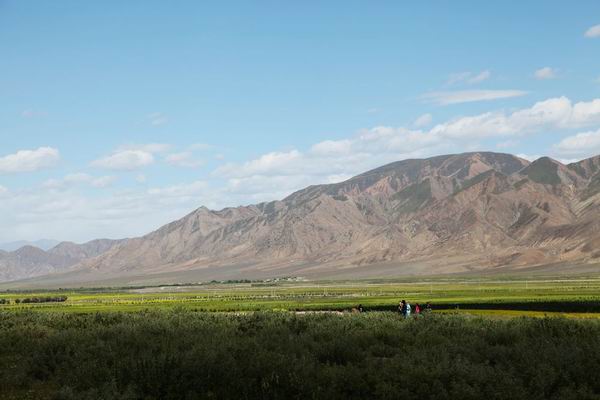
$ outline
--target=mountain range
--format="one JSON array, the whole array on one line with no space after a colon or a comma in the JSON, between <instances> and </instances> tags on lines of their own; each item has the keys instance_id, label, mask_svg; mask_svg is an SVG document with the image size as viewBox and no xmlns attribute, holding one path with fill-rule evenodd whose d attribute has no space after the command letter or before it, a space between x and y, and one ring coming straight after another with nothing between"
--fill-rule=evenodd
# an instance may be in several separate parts
<instances>
[{"instance_id":1,"label":"mountain range","mask_svg":"<svg viewBox=\"0 0 600 400\"><path fill-rule=\"evenodd\" d=\"M60 243L59 241L48 239L41 239L34 241L24 241L24 240L5 243L0 243L0 251L11 252L19 249L25 246L33 246L39 248L43 250L48 250L54 247Z\"/></svg>"},{"instance_id":2,"label":"mountain range","mask_svg":"<svg viewBox=\"0 0 600 400\"><path fill-rule=\"evenodd\" d=\"M214 211L203 207L142 237L113 241L100 240L81 245L63 243L47 251L26 247L10 253L0 253L0 281L37 277L21 282L33 285L67 285L159 283L219 279L262 278L279 276L332 277L376 277L419 274L550 272L600 270L600 155L567 165L545 156L532 162L509 154L485 151L398 161L367 172L340 183L310 186L281 200Z\"/></svg>"}]
</instances>

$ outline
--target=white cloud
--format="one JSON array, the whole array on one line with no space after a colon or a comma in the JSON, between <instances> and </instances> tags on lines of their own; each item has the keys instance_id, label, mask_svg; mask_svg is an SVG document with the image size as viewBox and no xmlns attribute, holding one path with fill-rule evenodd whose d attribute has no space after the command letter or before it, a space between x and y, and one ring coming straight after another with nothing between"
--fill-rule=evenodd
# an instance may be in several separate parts
<instances>
[{"instance_id":1,"label":"white cloud","mask_svg":"<svg viewBox=\"0 0 600 400\"><path fill-rule=\"evenodd\" d=\"M203 160L194 159L193 153L189 151L184 151L186 152L175 153L167 155L165 159L168 163L174 166L192 168L196 168L205 164Z\"/></svg>"},{"instance_id":2,"label":"white cloud","mask_svg":"<svg viewBox=\"0 0 600 400\"><path fill-rule=\"evenodd\" d=\"M482 148L477 139L508 137L498 144L499 149L518 146L518 137L550 129L557 130L600 124L600 100L573 103L566 97L549 99L534 104L530 107L509 112L499 111L458 118L436 125L428 130L411 129L380 126L361 131L351 138L324 141L314 144L306 152L295 149L282 152L271 152L244 163L231 163L223 165L213 172L216 177L227 179L231 193L242 193L248 196L252 193L261 198L267 195L285 194L309 184L327 183L334 177L346 178L386 163L403 159L427 157L436 154ZM531 160L538 156L522 156Z\"/></svg>"},{"instance_id":3,"label":"white cloud","mask_svg":"<svg viewBox=\"0 0 600 400\"><path fill-rule=\"evenodd\" d=\"M146 175L142 174L138 174L135 179L137 183L142 183L142 184L147 182L147 178Z\"/></svg>"},{"instance_id":4,"label":"white cloud","mask_svg":"<svg viewBox=\"0 0 600 400\"><path fill-rule=\"evenodd\" d=\"M303 155L297 150L293 150L288 152L274 152L268 153L256 159L247 162L241 165L232 163L223 165L215 171L219 175L234 177L241 176L264 175L285 175L292 171L297 173L297 168L303 161Z\"/></svg>"},{"instance_id":5,"label":"white cloud","mask_svg":"<svg viewBox=\"0 0 600 400\"><path fill-rule=\"evenodd\" d=\"M152 195L158 195L168 197L172 197L185 198L189 197L198 196L202 194L208 190L209 186L207 182L203 181L196 181L191 183L187 184L174 185L165 187L153 188L148 189L148 193Z\"/></svg>"},{"instance_id":6,"label":"white cloud","mask_svg":"<svg viewBox=\"0 0 600 400\"><path fill-rule=\"evenodd\" d=\"M484 81L490 78L491 77L491 73L489 70L485 70L474 76L469 79L468 78L468 83L472 84L476 84Z\"/></svg>"},{"instance_id":7,"label":"white cloud","mask_svg":"<svg viewBox=\"0 0 600 400\"><path fill-rule=\"evenodd\" d=\"M542 157L541 155L532 155L520 153L520 154L515 155L518 157L526 160L532 162Z\"/></svg>"},{"instance_id":8,"label":"white cloud","mask_svg":"<svg viewBox=\"0 0 600 400\"><path fill-rule=\"evenodd\" d=\"M154 157L152 153L141 150L121 150L123 151L118 151L109 156L94 161L90 164L95 167L117 170L134 170L154 163Z\"/></svg>"},{"instance_id":9,"label":"white cloud","mask_svg":"<svg viewBox=\"0 0 600 400\"><path fill-rule=\"evenodd\" d=\"M584 36L588 38L595 38L600 37L600 24L591 27L585 32Z\"/></svg>"},{"instance_id":10,"label":"white cloud","mask_svg":"<svg viewBox=\"0 0 600 400\"><path fill-rule=\"evenodd\" d=\"M478 73L467 72L463 72L451 74L446 82L446 86L450 86L463 83L470 84L477 84L489 79L491 77L491 73L489 70L485 70Z\"/></svg>"},{"instance_id":11,"label":"white cloud","mask_svg":"<svg viewBox=\"0 0 600 400\"><path fill-rule=\"evenodd\" d=\"M420 128L425 127L431 124L433 120L432 114L427 113L420 116L413 122L413 126Z\"/></svg>"},{"instance_id":12,"label":"white cloud","mask_svg":"<svg viewBox=\"0 0 600 400\"><path fill-rule=\"evenodd\" d=\"M214 146L209 144L203 143L195 143L189 146L188 145L188 150L193 151L203 151L208 150L213 148Z\"/></svg>"},{"instance_id":13,"label":"white cloud","mask_svg":"<svg viewBox=\"0 0 600 400\"><path fill-rule=\"evenodd\" d=\"M462 72L458 73L455 73L450 75L446 82L446 85L450 86L458 83L466 81L473 74L470 72Z\"/></svg>"},{"instance_id":14,"label":"white cloud","mask_svg":"<svg viewBox=\"0 0 600 400\"><path fill-rule=\"evenodd\" d=\"M79 183L88 182L93 179L91 175L84 173L71 173L73 174L69 174L64 177L64 181L68 183Z\"/></svg>"},{"instance_id":15,"label":"white cloud","mask_svg":"<svg viewBox=\"0 0 600 400\"><path fill-rule=\"evenodd\" d=\"M7 188L1 185L0 186L0 196L2 196L8 194L9 192Z\"/></svg>"},{"instance_id":16,"label":"white cloud","mask_svg":"<svg viewBox=\"0 0 600 400\"><path fill-rule=\"evenodd\" d=\"M323 156L339 154L347 154L351 150L352 144L352 140L336 140L338 141L331 140L327 140L316 144L312 146L311 151L315 154L321 155Z\"/></svg>"},{"instance_id":17,"label":"white cloud","mask_svg":"<svg viewBox=\"0 0 600 400\"><path fill-rule=\"evenodd\" d=\"M49 147L41 147L35 150L21 150L15 153L0 157L0 173L8 173L31 172L55 166L60 159L60 155L57 149Z\"/></svg>"},{"instance_id":18,"label":"white cloud","mask_svg":"<svg viewBox=\"0 0 600 400\"><path fill-rule=\"evenodd\" d=\"M112 176L103 176L91 180L90 184L94 187L99 188L105 188L111 186L117 179L116 177Z\"/></svg>"},{"instance_id":19,"label":"white cloud","mask_svg":"<svg viewBox=\"0 0 600 400\"><path fill-rule=\"evenodd\" d=\"M427 93L422 96L422 99L426 101L441 105L447 105L471 102L496 100L523 96L527 94L527 91L515 90L464 90L462 91L451 91L433 92Z\"/></svg>"},{"instance_id":20,"label":"white cloud","mask_svg":"<svg viewBox=\"0 0 600 400\"><path fill-rule=\"evenodd\" d=\"M572 129L600 123L600 99L595 99L589 102L579 102L574 104L566 97L548 99L534 104L531 108L518 110L508 114L504 112L490 112L474 116L458 118L436 126L429 132L443 137L454 138L507 136L528 134L539 131L545 128Z\"/></svg>"},{"instance_id":21,"label":"white cloud","mask_svg":"<svg viewBox=\"0 0 600 400\"><path fill-rule=\"evenodd\" d=\"M245 184L250 188L257 186L257 182L261 182L260 187L266 188L270 179L272 187L264 192L284 191L290 185L297 190L300 182L308 184L325 183L346 179L351 176L382 164L404 158L426 156L448 145L444 138L437 137L427 132L381 126L359 132L354 138L338 140L328 140L317 143L304 153L296 149L285 152L272 152L250 161L241 164L231 163L219 167L214 173L217 177L227 178L237 187ZM281 186L279 180L287 183Z\"/></svg>"},{"instance_id":22,"label":"white cloud","mask_svg":"<svg viewBox=\"0 0 600 400\"><path fill-rule=\"evenodd\" d=\"M573 156L578 155L595 155L600 153L600 129L596 130L579 133L562 139L558 144L554 145L554 150L560 154Z\"/></svg>"},{"instance_id":23,"label":"white cloud","mask_svg":"<svg viewBox=\"0 0 600 400\"><path fill-rule=\"evenodd\" d=\"M63 190L71 188L82 184L86 184L98 188L106 188L116 181L116 177L110 176L95 177L85 173L72 173L66 175L61 179L52 178L45 181L42 186L48 189Z\"/></svg>"},{"instance_id":24,"label":"white cloud","mask_svg":"<svg viewBox=\"0 0 600 400\"><path fill-rule=\"evenodd\" d=\"M136 190L109 190L91 194L76 190L24 189L0 195L0 207L3 211L0 229L0 241L6 241L15 238L37 238L41 232L55 238L73 240L81 242L101 237L121 238L145 234L164 224L181 217L202 204L214 209L225 202L237 203L242 200L239 196L231 195L227 200L227 195L222 188L208 189L203 183L193 182L192 183L145 190L142 186Z\"/></svg>"},{"instance_id":25,"label":"white cloud","mask_svg":"<svg viewBox=\"0 0 600 400\"><path fill-rule=\"evenodd\" d=\"M544 80L553 79L557 77L557 70L553 68L549 67L544 67L539 69L534 72L534 77L539 80Z\"/></svg>"},{"instance_id":26,"label":"white cloud","mask_svg":"<svg viewBox=\"0 0 600 400\"><path fill-rule=\"evenodd\" d=\"M52 178L45 181L42 186L45 188L52 189L62 189L64 186L64 182L61 180Z\"/></svg>"},{"instance_id":27,"label":"white cloud","mask_svg":"<svg viewBox=\"0 0 600 400\"><path fill-rule=\"evenodd\" d=\"M164 114L159 112L155 112L147 115L147 118L151 125L156 126L164 125L164 124L168 123L168 119Z\"/></svg>"},{"instance_id":28,"label":"white cloud","mask_svg":"<svg viewBox=\"0 0 600 400\"><path fill-rule=\"evenodd\" d=\"M111 155L101 158L92 162L91 165L95 167L117 170L135 170L149 165L155 163L155 154L163 154L171 149L173 145L162 143L148 143L146 144L127 144L119 146Z\"/></svg>"},{"instance_id":29,"label":"white cloud","mask_svg":"<svg viewBox=\"0 0 600 400\"><path fill-rule=\"evenodd\" d=\"M566 165L577 162L582 160L581 156L576 158L556 158L556 160L565 165Z\"/></svg>"},{"instance_id":30,"label":"white cloud","mask_svg":"<svg viewBox=\"0 0 600 400\"><path fill-rule=\"evenodd\" d=\"M118 152L128 150L133 150L146 152L155 154L158 153L164 153L169 151L173 146L169 144L161 143L148 143L146 144L127 144L119 146L116 150Z\"/></svg>"},{"instance_id":31,"label":"white cloud","mask_svg":"<svg viewBox=\"0 0 600 400\"><path fill-rule=\"evenodd\" d=\"M518 145L519 143L519 141L513 140L508 140L506 141L500 142L496 144L496 147L500 149L503 149L512 148Z\"/></svg>"}]
</instances>

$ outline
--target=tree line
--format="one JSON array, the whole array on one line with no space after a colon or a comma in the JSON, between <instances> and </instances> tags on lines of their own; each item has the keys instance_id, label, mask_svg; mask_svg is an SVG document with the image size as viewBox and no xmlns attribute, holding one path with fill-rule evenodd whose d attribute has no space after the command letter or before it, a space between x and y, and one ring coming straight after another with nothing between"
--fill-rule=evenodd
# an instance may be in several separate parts
<instances>
[{"instance_id":1,"label":"tree line","mask_svg":"<svg viewBox=\"0 0 600 400\"><path fill-rule=\"evenodd\" d=\"M12 300L16 304L42 303L57 302L64 302L67 300L67 296L44 296L40 297L36 297L18 298ZM6 298L0 298L0 305L12 304L11 303L11 299Z\"/></svg>"}]
</instances>

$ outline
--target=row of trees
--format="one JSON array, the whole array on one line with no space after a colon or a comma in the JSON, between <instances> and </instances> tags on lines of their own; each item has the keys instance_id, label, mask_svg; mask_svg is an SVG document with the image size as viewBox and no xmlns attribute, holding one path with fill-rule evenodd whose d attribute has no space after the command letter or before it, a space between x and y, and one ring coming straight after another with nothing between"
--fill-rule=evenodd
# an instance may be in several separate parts
<instances>
[{"instance_id":1,"label":"row of trees","mask_svg":"<svg viewBox=\"0 0 600 400\"><path fill-rule=\"evenodd\" d=\"M46 296L44 297L32 297L20 299L14 299L14 303L17 304L42 303L55 302L64 302L67 300L67 296ZM1 298L0 300L0 304L11 304L11 299Z\"/></svg>"}]
</instances>

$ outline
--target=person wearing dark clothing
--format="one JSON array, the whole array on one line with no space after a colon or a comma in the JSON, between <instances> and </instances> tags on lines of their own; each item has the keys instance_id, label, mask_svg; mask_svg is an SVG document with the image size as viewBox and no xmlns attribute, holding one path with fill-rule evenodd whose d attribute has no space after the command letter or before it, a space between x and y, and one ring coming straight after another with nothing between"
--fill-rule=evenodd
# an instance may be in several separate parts
<instances>
[{"instance_id":1,"label":"person wearing dark clothing","mask_svg":"<svg viewBox=\"0 0 600 400\"><path fill-rule=\"evenodd\" d=\"M402 316L406 318L407 314L407 304L405 300L402 300L400 303L400 305L399 310Z\"/></svg>"}]
</instances>

